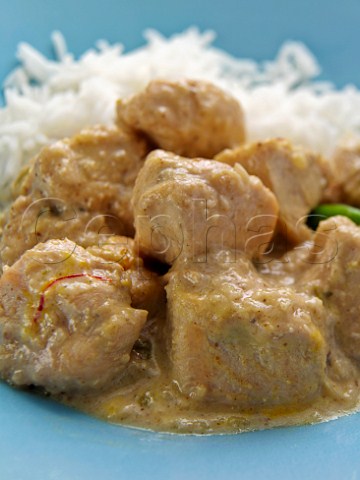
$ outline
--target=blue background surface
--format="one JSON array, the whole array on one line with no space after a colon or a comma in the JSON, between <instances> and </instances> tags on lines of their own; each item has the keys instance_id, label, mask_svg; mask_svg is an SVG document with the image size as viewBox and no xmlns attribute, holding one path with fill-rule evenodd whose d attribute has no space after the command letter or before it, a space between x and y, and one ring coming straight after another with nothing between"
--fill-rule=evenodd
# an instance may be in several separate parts
<instances>
[{"instance_id":1,"label":"blue background surface","mask_svg":"<svg viewBox=\"0 0 360 480\"><path fill-rule=\"evenodd\" d=\"M360 2L356 0L304 0L300 1L286 0L255 0L249 1L237 0L151 0L0 0L0 43L1 47L0 64L0 78L14 65L13 60L17 43L25 39L46 53L50 51L50 34L52 30L60 28L65 35L72 50L78 55L100 38L106 38L112 41L122 40L127 48L131 49L143 44L142 31L149 27L157 28L166 35L196 24L202 29L211 28L218 32L217 45L234 54L260 59L273 58L281 43L286 39L303 40L321 60L324 70L324 77L333 80L340 86L353 81L360 86Z\"/></svg>"},{"instance_id":2,"label":"blue background surface","mask_svg":"<svg viewBox=\"0 0 360 480\"><path fill-rule=\"evenodd\" d=\"M360 479L360 414L325 424L298 428L280 429L234 436L188 437L155 434L108 425L31 394L14 390L0 383L0 480L38 480L187 479L191 480L239 478L246 479ZM193 24L203 29L212 28L218 32L216 44L234 54L259 59L272 58L285 39L303 40L319 58L323 67L322 77L333 81L339 86L352 82L360 86L360 2L353 0L339 2L319 0L297 2L276 0L247 2L231 0L216 1L114 0L47 0L0 0L0 80L15 66L14 55L18 41L27 40L46 54L50 53L50 32L59 28L65 35L71 50L78 55L100 38L123 42L128 50L143 44L141 32L148 27L156 28L165 34L180 31Z\"/></svg>"}]
</instances>

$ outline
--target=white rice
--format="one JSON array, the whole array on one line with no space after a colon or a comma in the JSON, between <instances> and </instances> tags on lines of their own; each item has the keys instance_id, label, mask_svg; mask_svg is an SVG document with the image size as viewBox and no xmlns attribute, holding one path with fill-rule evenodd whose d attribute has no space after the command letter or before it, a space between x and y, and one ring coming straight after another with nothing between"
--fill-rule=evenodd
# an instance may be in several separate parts
<instances>
[{"instance_id":1,"label":"white rice","mask_svg":"<svg viewBox=\"0 0 360 480\"><path fill-rule=\"evenodd\" d=\"M322 83L314 80L320 72L320 68L312 53L300 42L285 42L274 60L260 64L251 60L235 58L211 45L215 34L209 31L201 33L194 27L182 33L168 39L153 30L145 32L146 46L125 54L122 44L109 45L105 40L98 41L95 49L88 50L77 60L68 52L65 40L59 32L54 32L52 38L57 60L49 60L28 44L22 43L18 46L17 55L20 65L5 81L5 107L0 110L0 203L8 198L10 184L23 164L44 145L56 139L71 135L84 127L99 123L110 124L114 119L114 107L116 99L139 91L153 78L175 79L183 77L212 81L230 92L240 100L245 110L249 141L281 135L326 155L331 155L336 145L344 139L360 136L360 92L353 86L348 86L339 92L330 84Z\"/></svg>"}]
</instances>

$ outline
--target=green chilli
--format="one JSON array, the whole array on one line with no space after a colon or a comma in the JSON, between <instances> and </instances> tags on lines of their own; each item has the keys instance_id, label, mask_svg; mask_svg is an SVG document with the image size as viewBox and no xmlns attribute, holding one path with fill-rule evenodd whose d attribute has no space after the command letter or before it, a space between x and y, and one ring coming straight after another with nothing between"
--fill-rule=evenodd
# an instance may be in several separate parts
<instances>
[{"instance_id":1,"label":"green chilli","mask_svg":"<svg viewBox=\"0 0 360 480\"><path fill-rule=\"evenodd\" d=\"M360 209L344 204L322 204L313 209L309 215L307 221L307 225L315 231L320 221L321 221L331 217L339 215L344 216L348 218L358 225L360 225Z\"/></svg>"}]
</instances>

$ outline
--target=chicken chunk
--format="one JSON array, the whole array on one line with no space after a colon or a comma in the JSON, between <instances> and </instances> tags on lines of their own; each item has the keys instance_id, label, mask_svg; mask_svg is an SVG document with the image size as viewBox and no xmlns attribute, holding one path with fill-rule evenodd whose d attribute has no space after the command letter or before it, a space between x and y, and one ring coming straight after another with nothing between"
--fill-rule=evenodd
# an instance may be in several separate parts
<instances>
[{"instance_id":1,"label":"chicken chunk","mask_svg":"<svg viewBox=\"0 0 360 480\"><path fill-rule=\"evenodd\" d=\"M176 82L157 80L151 82L144 91L125 101L119 100L117 107L118 122L121 127L125 126L145 134L154 143L156 147L189 157L199 157L211 158L225 148L235 147L243 142L245 137L244 120L242 109L238 101L228 94L212 84L203 81L185 80Z\"/></svg>"},{"instance_id":2,"label":"chicken chunk","mask_svg":"<svg viewBox=\"0 0 360 480\"><path fill-rule=\"evenodd\" d=\"M275 197L261 182L258 178L248 175L240 165L233 167L212 160L196 159L187 159L168 152L158 150L149 154L135 184L133 199L135 218L136 238L143 253L171 265L178 258L191 258L195 261L206 261L207 252L221 248L239 249L246 252L249 257L259 257L266 249L272 237L277 220L278 207Z\"/></svg>"},{"instance_id":3,"label":"chicken chunk","mask_svg":"<svg viewBox=\"0 0 360 480\"><path fill-rule=\"evenodd\" d=\"M170 356L172 361L173 375L183 395L194 400L233 405L240 409L250 409L299 406L315 399L320 394L325 371L325 343L318 325L323 322L324 311L320 300L295 291L291 288L269 283L256 272L248 259L242 257L235 263L229 264L229 252L218 252L209 262L201 264L189 262L173 267L167 288L168 310L171 339Z\"/></svg>"},{"instance_id":4,"label":"chicken chunk","mask_svg":"<svg viewBox=\"0 0 360 480\"><path fill-rule=\"evenodd\" d=\"M309 267L305 272L302 278L302 283L307 289L320 297L333 321L334 332L335 338L346 355L360 364L360 299L358 289L360 282L360 228L345 217L339 216L320 222L314 241L314 246L309 259Z\"/></svg>"},{"instance_id":5,"label":"chicken chunk","mask_svg":"<svg viewBox=\"0 0 360 480\"><path fill-rule=\"evenodd\" d=\"M56 198L39 198L35 200L30 196L20 196L12 204L5 217L2 235L0 242L0 256L2 265L12 265L23 253L37 244L52 239L61 239L66 237L84 247L101 242L102 237L110 232L117 231L118 224L117 219L106 215L97 215L87 212L80 212L66 202Z\"/></svg>"},{"instance_id":6,"label":"chicken chunk","mask_svg":"<svg viewBox=\"0 0 360 480\"><path fill-rule=\"evenodd\" d=\"M38 191L42 197L57 197L68 202L75 208L89 212L98 212L111 214L117 216L124 224L124 229L132 232L133 217L129 204L134 183L148 150L147 144L137 137L126 134L115 128L96 127L90 130L86 130L68 140L58 142L42 150L34 165L34 179L33 190Z\"/></svg>"},{"instance_id":7,"label":"chicken chunk","mask_svg":"<svg viewBox=\"0 0 360 480\"><path fill-rule=\"evenodd\" d=\"M55 143L43 149L17 183L16 190L20 197L15 201L7 215L0 244L1 260L4 265L10 265L19 258L21 254L41 241L45 241L50 238L68 238L85 246L93 242L96 235L104 232L128 235L133 235L133 214L130 203L134 182L149 148L145 141L133 135L126 134L114 127L94 127L70 138Z\"/></svg>"},{"instance_id":8,"label":"chicken chunk","mask_svg":"<svg viewBox=\"0 0 360 480\"><path fill-rule=\"evenodd\" d=\"M120 244L115 251L113 246L112 253L97 251L92 253L68 240L52 240L28 250L12 267L6 267L0 281L0 376L14 385L40 385L50 392L75 392L105 388L117 380L129 362L131 349L138 338L147 318L147 311L131 306L131 252Z\"/></svg>"},{"instance_id":9,"label":"chicken chunk","mask_svg":"<svg viewBox=\"0 0 360 480\"><path fill-rule=\"evenodd\" d=\"M232 165L239 163L246 169L249 174L259 177L262 181L275 195L279 204L279 228L283 235L292 243L297 243L311 238L311 230L305 225L306 217L313 208L318 205L323 193L326 183L322 167L323 162L321 158L298 147L293 147L287 140L279 139L272 139L267 141L246 145L234 150L227 150L216 156L216 160Z\"/></svg>"},{"instance_id":10,"label":"chicken chunk","mask_svg":"<svg viewBox=\"0 0 360 480\"><path fill-rule=\"evenodd\" d=\"M351 145L339 148L335 153L332 164L332 187L331 192L332 194L328 200L335 202L343 202L360 208L360 144L355 146Z\"/></svg>"},{"instance_id":11,"label":"chicken chunk","mask_svg":"<svg viewBox=\"0 0 360 480\"><path fill-rule=\"evenodd\" d=\"M119 236L111 236L104 237L102 242L96 245L89 246L86 251L97 257L101 258L106 265L119 264L123 266L127 272L123 274L128 277L129 281L130 294L133 307L145 310L149 313L149 317L154 316L164 308L165 302L164 279L157 274L148 270L144 265L143 259L139 257L137 246L132 238Z\"/></svg>"}]
</instances>

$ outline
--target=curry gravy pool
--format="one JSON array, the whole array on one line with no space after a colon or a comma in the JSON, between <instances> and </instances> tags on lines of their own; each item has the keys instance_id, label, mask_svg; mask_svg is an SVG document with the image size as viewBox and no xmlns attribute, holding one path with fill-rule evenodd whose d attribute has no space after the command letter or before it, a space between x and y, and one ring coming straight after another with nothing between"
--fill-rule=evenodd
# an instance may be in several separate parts
<instances>
[{"instance_id":1,"label":"curry gravy pool","mask_svg":"<svg viewBox=\"0 0 360 480\"><path fill-rule=\"evenodd\" d=\"M339 215L322 221L315 232L306 225L307 215L321 202L360 204L360 189L337 172L341 156L354 179L359 163L359 148L337 150L336 159L325 158L279 137L251 143L246 140L245 114L237 99L208 82L190 80L174 81L156 80L138 94L116 103L117 125L93 127L43 148L22 171L13 188L15 197L3 215L0 248L2 274L0 280L0 375L13 386L36 385L65 403L112 422L180 433L234 432L326 420L359 408L360 348L359 287L360 273L360 228L349 219Z\"/></svg>"}]
</instances>

